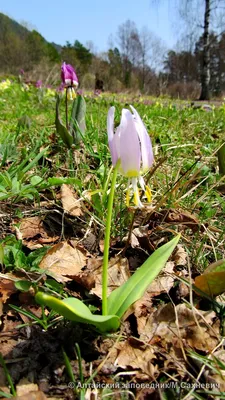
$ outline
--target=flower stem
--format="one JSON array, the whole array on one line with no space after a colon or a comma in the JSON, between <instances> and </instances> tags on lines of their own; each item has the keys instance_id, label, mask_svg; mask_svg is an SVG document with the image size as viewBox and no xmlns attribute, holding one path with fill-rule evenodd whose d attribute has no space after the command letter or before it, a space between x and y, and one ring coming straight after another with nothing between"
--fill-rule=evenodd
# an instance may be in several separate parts
<instances>
[{"instance_id":1,"label":"flower stem","mask_svg":"<svg viewBox=\"0 0 225 400\"><path fill-rule=\"evenodd\" d=\"M66 88L66 92L65 105L66 120L66 125L67 131L69 127L68 122L68 96L67 98L68 92L68 88Z\"/></svg>"},{"instance_id":2,"label":"flower stem","mask_svg":"<svg viewBox=\"0 0 225 400\"><path fill-rule=\"evenodd\" d=\"M109 249L110 241L111 225L112 215L113 203L115 188L119 162L117 162L113 172L111 187L108 201L107 212L106 227L104 243L103 269L102 272L102 315L107 315L107 298L108 276L108 267Z\"/></svg>"}]
</instances>

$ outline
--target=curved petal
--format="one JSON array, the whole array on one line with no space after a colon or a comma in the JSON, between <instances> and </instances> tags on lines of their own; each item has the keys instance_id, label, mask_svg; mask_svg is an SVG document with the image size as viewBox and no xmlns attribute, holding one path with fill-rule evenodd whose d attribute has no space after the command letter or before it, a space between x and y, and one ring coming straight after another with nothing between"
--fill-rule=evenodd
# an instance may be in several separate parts
<instances>
[{"instance_id":1,"label":"curved petal","mask_svg":"<svg viewBox=\"0 0 225 400\"><path fill-rule=\"evenodd\" d=\"M114 167L118 159L118 154L116 148L116 143L115 145L116 139L114 133L114 121L115 107L111 107L108 112L107 119L107 124L108 142L112 159L112 163Z\"/></svg>"},{"instance_id":2,"label":"curved petal","mask_svg":"<svg viewBox=\"0 0 225 400\"><path fill-rule=\"evenodd\" d=\"M121 164L122 172L125 176L130 177L137 177L140 173L140 169L141 155L139 138L133 116L129 110L123 108L122 113L121 122L119 128L120 133L119 140L119 144Z\"/></svg>"},{"instance_id":3,"label":"curved petal","mask_svg":"<svg viewBox=\"0 0 225 400\"><path fill-rule=\"evenodd\" d=\"M61 67L61 76L63 83L64 83L69 86L75 85L73 86L78 86L78 79L74 69L70 64L66 64L64 61Z\"/></svg>"},{"instance_id":4,"label":"curved petal","mask_svg":"<svg viewBox=\"0 0 225 400\"><path fill-rule=\"evenodd\" d=\"M150 137L148 134L144 124L141 119L138 113L133 106L129 105L133 112L134 118L134 119L141 145L141 153L142 165L142 169L144 172L148 170L152 165L154 160L153 151Z\"/></svg>"},{"instance_id":5,"label":"curved petal","mask_svg":"<svg viewBox=\"0 0 225 400\"><path fill-rule=\"evenodd\" d=\"M65 81L66 86L71 86L72 85L71 80L72 79L66 78Z\"/></svg>"}]
</instances>

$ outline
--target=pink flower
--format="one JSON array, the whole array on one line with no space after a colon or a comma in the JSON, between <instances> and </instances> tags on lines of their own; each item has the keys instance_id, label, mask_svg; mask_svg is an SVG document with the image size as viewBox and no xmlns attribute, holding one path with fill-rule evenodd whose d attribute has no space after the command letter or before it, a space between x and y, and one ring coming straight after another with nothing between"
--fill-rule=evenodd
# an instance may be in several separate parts
<instances>
[{"instance_id":1,"label":"pink flower","mask_svg":"<svg viewBox=\"0 0 225 400\"><path fill-rule=\"evenodd\" d=\"M36 86L37 88L41 88L43 84L42 80L39 80L36 82Z\"/></svg>"},{"instance_id":2,"label":"pink flower","mask_svg":"<svg viewBox=\"0 0 225 400\"><path fill-rule=\"evenodd\" d=\"M141 174L149 170L153 163L154 159L151 140L143 123L137 111L130 105L133 114L127 109L123 109L120 124L116 129L114 134L114 119L115 107L110 107L108 114L107 123L108 139L113 165L115 166L118 160L120 160L120 165L119 169L120 173L129 178L128 182L127 199L127 205L129 205L129 199L130 185L132 184L134 195L134 202L137 207L142 207L142 204L140 200L137 184L139 183L149 202L151 199L151 192L149 187L145 185L144 180Z\"/></svg>"},{"instance_id":3,"label":"pink flower","mask_svg":"<svg viewBox=\"0 0 225 400\"><path fill-rule=\"evenodd\" d=\"M73 86L77 87L78 85L78 79L75 71L73 67L69 64L66 64L65 61L62 65L61 70L61 77L63 84L67 87L73 87Z\"/></svg>"}]
</instances>

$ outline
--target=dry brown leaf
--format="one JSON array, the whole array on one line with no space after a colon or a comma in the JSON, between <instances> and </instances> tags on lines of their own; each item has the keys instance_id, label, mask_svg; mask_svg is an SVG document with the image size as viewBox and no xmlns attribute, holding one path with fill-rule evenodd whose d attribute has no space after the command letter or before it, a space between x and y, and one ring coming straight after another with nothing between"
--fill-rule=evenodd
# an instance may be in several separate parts
<instances>
[{"instance_id":1,"label":"dry brown leaf","mask_svg":"<svg viewBox=\"0 0 225 400\"><path fill-rule=\"evenodd\" d=\"M214 349L218 342L220 336L219 333L219 327L218 323L214 323L215 315L213 311L209 313L201 310L202 318L193 310L189 308L184 304L180 304L175 307L170 303L160 307L146 319L146 323L142 331L139 331L140 336L140 340L153 343L155 337L159 337L166 348L167 343L179 348L183 345L200 350L207 351ZM179 326L177 325L176 314L177 316Z\"/></svg>"},{"instance_id":2,"label":"dry brown leaf","mask_svg":"<svg viewBox=\"0 0 225 400\"><path fill-rule=\"evenodd\" d=\"M72 216L78 217L82 215L83 213L81 206L82 205L81 201L76 194L72 186L65 184L64 183L61 187L61 199L64 211Z\"/></svg>"},{"instance_id":3,"label":"dry brown leaf","mask_svg":"<svg viewBox=\"0 0 225 400\"><path fill-rule=\"evenodd\" d=\"M121 368L125 369L130 368L140 371L145 374L155 379L158 374L158 367L153 365L151 361L156 358L154 352L152 348L148 346L143 349L133 346L127 341L116 344L116 349L118 353L114 364Z\"/></svg>"},{"instance_id":4,"label":"dry brown leaf","mask_svg":"<svg viewBox=\"0 0 225 400\"><path fill-rule=\"evenodd\" d=\"M145 327L146 323L146 318L152 311L152 297L157 296L162 293L167 292L173 287L174 278L165 274L166 273L172 273L174 268L174 262L170 261L172 262L167 262L163 270L163 274L159 276L151 283L142 297L142 298L135 302L127 313L126 312L125 319L131 314L132 310L137 320L137 324L138 332L142 332Z\"/></svg>"},{"instance_id":5,"label":"dry brown leaf","mask_svg":"<svg viewBox=\"0 0 225 400\"><path fill-rule=\"evenodd\" d=\"M201 225L198 219L195 215L188 212L180 208L181 209L163 209L159 211L161 212L154 212L151 214L149 222L152 227L154 227L163 223L176 224L178 224L190 229L194 232L198 231Z\"/></svg>"},{"instance_id":6,"label":"dry brown leaf","mask_svg":"<svg viewBox=\"0 0 225 400\"><path fill-rule=\"evenodd\" d=\"M128 280L129 276L130 277L128 260L126 258L114 257L116 258L112 258L109 260L108 269L108 288L107 295L108 295L114 290ZM102 296L102 260L99 268L94 271L94 275L95 285L92 289L91 292L101 298ZM91 263L91 260L88 262Z\"/></svg>"},{"instance_id":7,"label":"dry brown leaf","mask_svg":"<svg viewBox=\"0 0 225 400\"><path fill-rule=\"evenodd\" d=\"M28 378L24 378L19 381L19 382L16 386L17 397L18 396L22 396L31 392L35 392L39 390L37 384L31 383L26 379Z\"/></svg>"},{"instance_id":8,"label":"dry brown leaf","mask_svg":"<svg viewBox=\"0 0 225 400\"><path fill-rule=\"evenodd\" d=\"M181 209L175 210L176 209L171 209L166 212L165 215L165 222L170 223L178 223L184 225L189 228L193 230L193 232L198 231L200 224L198 219L195 215Z\"/></svg>"},{"instance_id":9,"label":"dry brown leaf","mask_svg":"<svg viewBox=\"0 0 225 400\"><path fill-rule=\"evenodd\" d=\"M102 272L103 258L87 258L87 268L80 272L77 276L73 276L73 279L77 282L82 285L93 294L97 295L100 298L102 298ZM115 289L122 284L128 279L130 275L128 262L126 258L116 257L109 260L108 271L108 295Z\"/></svg>"},{"instance_id":10,"label":"dry brown leaf","mask_svg":"<svg viewBox=\"0 0 225 400\"><path fill-rule=\"evenodd\" d=\"M59 282L65 282L72 279L75 276L79 274L81 270L86 264L86 256L84 251L81 251L81 247L73 245L74 247L68 242L62 242L53 246L45 255L41 261L39 268L46 270L46 273L53 275L55 279Z\"/></svg>"},{"instance_id":11,"label":"dry brown leaf","mask_svg":"<svg viewBox=\"0 0 225 400\"><path fill-rule=\"evenodd\" d=\"M14 348L15 347L18 345L18 341L14 339L9 338L5 335L7 335L7 332L2 338L0 335L0 343L1 353L3 357L3 358L7 356ZM18 321L17 324L18 326Z\"/></svg>"},{"instance_id":12,"label":"dry brown leaf","mask_svg":"<svg viewBox=\"0 0 225 400\"><path fill-rule=\"evenodd\" d=\"M187 264L187 253L185 249L184 249L182 245L178 244L173 255L173 261L174 261L176 266L186 266Z\"/></svg>"},{"instance_id":13,"label":"dry brown leaf","mask_svg":"<svg viewBox=\"0 0 225 400\"><path fill-rule=\"evenodd\" d=\"M24 395L20 396L17 396L13 398L16 400L47 400L47 398L43 392L39 391L33 391L31 392L30 392Z\"/></svg>"},{"instance_id":14,"label":"dry brown leaf","mask_svg":"<svg viewBox=\"0 0 225 400\"><path fill-rule=\"evenodd\" d=\"M167 274L172 274L174 271L174 262L172 261L168 261L170 262L167 262L163 270L161 275L156 278L149 286L147 290L147 293L152 297L160 295L161 293L168 292L173 286L174 281L174 277Z\"/></svg>"},{"instance_id":15,"label":"dry brown leaf","mask_svg":"<svg viewBox=\"0 0 225 400\"><path fill-rule=\"evenodd\" d=\"M149 239L149 226L147 225L143 226L140 226L134 229L133 229L130 242L131 242L131 247L136 248L134 247L139 247L149 252L150 252L154 249Z\"/></svg>"},{"instance_id":16,"label":"dry brown leaf","mask_svg":"<svg viewBox=\"0 0 225 400\"><path fill-rule=\"evenodd\" d=\"M5 303L10 296L17 291L17 290L14 285L14 283L13 281L8 279L0 278L0 302Z\"/></svg>"},{"instance_id":17,"label":"dry brown leaf","mask_svg":"<svg viewBox=\"0 0 225 400\"><path fill-rule=\"evenodd\" d=\"M29 249L34 250L34 249L42 247L44 244L53 243L59 239L59 236L55 235L48 231L44 225L43 220L43 219L37 216L35 217L24 218L21 222L19 230L17 228L16 233L17 237L21 235L20 239L22 239L24 245L26 245Z\"/></svg>"}]
</instances>

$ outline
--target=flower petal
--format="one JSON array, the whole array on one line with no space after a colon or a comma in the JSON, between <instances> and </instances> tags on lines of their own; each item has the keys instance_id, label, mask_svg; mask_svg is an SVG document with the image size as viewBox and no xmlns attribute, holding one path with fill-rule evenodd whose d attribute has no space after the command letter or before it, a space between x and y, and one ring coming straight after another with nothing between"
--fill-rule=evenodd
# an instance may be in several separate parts
<instances>
[{"instance_id":1,"label":"flower petal","mask_svg":"<svg viewBox=\"0 0 225 400\"><path fill-rule=\"evenodd\" d=\"M138 113L133 106L130 105L131 110L132 109L137 130L141 145L142 170L145 172L146 171L152 166L154 159L152 147L151 140L143 123Z\"/></svg>"},{"instance_id":2,"label":"flower petal","mask_svg":"<svg viewBox=\"0 0 225 400\"><path fill-rule=\"evenodd\" d=\"M64 83L68 86L78 86L78 79L74 69L70 64L66 64L64 61L61 67L61 78L63 83Z\"/></svg>"},{"instance_id":3,"label":"flower petal","mask_svg":"<svg viewBox=\"0 0 225 400\"><path fill-rule=\"evenodd\" d=\"M114 133L114 121L115 107L111 107L108 112L107 119L107 124L108 142L112 159L112 163L114 167L115 166L118 159L118 154L116 148L116 143L115 145L116 139Z\"/></svg>"},{"instance_id":4,"label":"flower petal","mask_svg":"<svg viewBox=\"0 0 225 400\"><path fill-rule=\"evenodd\" d=\"M138 135L136 127L133 116L129 110L123 108L122 113L121 122L119 128L118 128L120 133L119 138L119 144L121 164L122 172L125 176L130 177L135 177L139 176L140 172L140 163L141 159L140 144Z\"/></svg>"}]
</instances>

